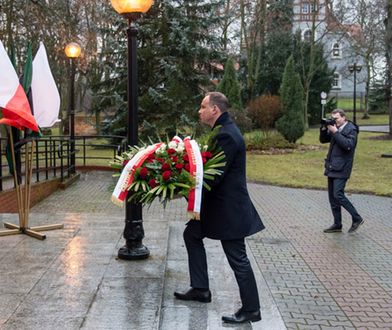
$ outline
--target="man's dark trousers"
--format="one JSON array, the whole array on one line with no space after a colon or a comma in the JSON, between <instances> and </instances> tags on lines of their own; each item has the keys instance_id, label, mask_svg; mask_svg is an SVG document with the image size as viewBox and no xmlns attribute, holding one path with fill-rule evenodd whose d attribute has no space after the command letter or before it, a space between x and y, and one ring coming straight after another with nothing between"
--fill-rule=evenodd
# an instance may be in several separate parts
<instances>
[{"instance_id":1,"label":"man's dark trousers","mask_svg":"<svg viewBox=\"0 0 392 330\"><path fill-rule=\"evenodd\" d=\"M334 223L339 226L342 226L342 221L341 206L345 208L350 215L351 215L354 222L360 221L361 217L355 208L345 195L344 191L346 183L348 179L346 178L334 178L328 177L328 190L329 200L331 207L334 219Z\"/></svg>"},{"instance_id":2,"label":"man's dark trousers","mask_svg":"<svg viewBox=\"0 0 392 330\"><path fill-rule=\"evenodd\" d=\"M246 253L245 239L243 238L232 240L221 240L222 246L228 260L229 264L234 272L239 288L243 311L256 311L260 309L260 306L257 287L253 271ZM207 265L207 259L203 241L205 236L202 232L200 221L194 220L190 220L184 232L184 239L188 254L188 259L191 283L190 284L192 288L208 289L209 285Z\"/></svg>"}]
</instances>

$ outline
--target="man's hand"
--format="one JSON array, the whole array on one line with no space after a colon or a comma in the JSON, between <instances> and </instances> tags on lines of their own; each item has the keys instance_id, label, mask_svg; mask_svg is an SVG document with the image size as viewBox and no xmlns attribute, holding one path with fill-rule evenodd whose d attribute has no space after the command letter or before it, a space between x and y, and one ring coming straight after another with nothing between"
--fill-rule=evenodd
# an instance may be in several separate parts
<instances>
[{"instance_id":1,"label":"man's hand","mask_svg":"<svg viewBox=\"0 0 392 330\"><path fill-rule=\"evenodd\" d=\"M338 128L334 125L328 125L327 127L330 133L335 134L338 130Z\"/></svg>"}]
</instances>

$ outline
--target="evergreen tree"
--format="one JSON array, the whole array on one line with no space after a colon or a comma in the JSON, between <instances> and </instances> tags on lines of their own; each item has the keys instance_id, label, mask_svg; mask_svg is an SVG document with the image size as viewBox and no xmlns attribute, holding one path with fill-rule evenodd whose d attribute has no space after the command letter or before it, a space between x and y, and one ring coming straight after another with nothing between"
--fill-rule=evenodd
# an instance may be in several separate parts
<instances>
[{"instance_id":1,"label":"evergreen tree","mask_svg":"<svg viewBox=\"0 0 392 330\"><path fill-rule=\"evenodd\" d=\"M307 119L309 124L316 124L320 123L321 113L320 92L324 92L329 93L332 87L334 69L330 69L324 55L323 44L317 43L313 46L314 68L314 73L309 87ZM310 60L310 43L302 41L300 35L296 35L295 38L293 55L295 60L297 72L308 72ZM304 76L301 76L302 85L304 85Z\"/></svg>"},{"instance_id":2,"label":"evergreen tree","mask_svg":"<svg viewBox=\"0 0 392 330\"><path fill-rule=\"evenodd\" d=\"M274 0L269 2L268 11L268 17L270 18L267 30L266 40L264 48L260 50L263 53L262 58L263 67L257 79L257 95L264 93L275 95L279 94L279 90L282 80L283 71L285 67L287 60L292 53L293 49L292 19L293 13L292 0Z\"/></svg>"},{"instance_id":3,"label":"evergreen tree","mask_svg":"<svg viewBox=\"0 0 392 330\"><path fill-rule=\"evenodd\" d=\"M148 136L172 134L179 128L194 128L198 118L196 109L202 97L202 88L212 89L209 77L208 67L212 61L219 61L222 56L215 50L219 48L219 40L212 33L220 18L214 14L221 1L212 1L204 2L188 0L182 2L157 0L151 9L138 23L139 31L138 42L139 108L140 137L144 138ZM126 66L125 58L121 67L117 61L115 82L112 78L113 74L106 79L110 82L107 91L102 94L102 98L108 98L113 105L124 103L126 87ZM118 109L116 119L107 127L108 131L119 134L126 127L124 110ZM127 51L123 51L124 57Z\"/></svg>"},{"instance_id":4,"label":"evergreen tree","mask_svg":"<svg viewBox=\"0 0 392 330\"><path fill-rule=\"evenodd\" d=\"M241 90L240 85L237 78L237 74L234 66L234 62L233 58L229 57L226 62L224 69L224 75L222 79L218 85L216 90L226 95L232 108L238 109L238 110L242 109L241 100Z\"/></svg>"},{"instance_id":5,"label":"evergreen tree","mask_svg":"<svg viewBox=\"0 0 392 330\"><path fill-rule=\"evenodd\" d=\"M303 89L299 75L295 70L293 57L290 56L285 67L280 92L283 116L277 120L276 125L277 129L287 141L294 143L301 137L304 135L305 128L303 116Z\"/></svg>"}]
</instances>

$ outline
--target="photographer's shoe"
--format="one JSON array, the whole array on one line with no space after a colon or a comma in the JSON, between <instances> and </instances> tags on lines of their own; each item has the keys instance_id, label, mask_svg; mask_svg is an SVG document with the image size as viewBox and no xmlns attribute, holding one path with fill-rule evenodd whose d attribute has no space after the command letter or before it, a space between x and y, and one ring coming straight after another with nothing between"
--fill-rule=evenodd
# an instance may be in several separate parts
<instances>
[{"instance_id":1,"label":"photographer's shoe","mask_svg":"<svg viewBox=\"0 0 392 330\"><path fill-rule=\"evenodd\" d=\"M209 289L202 289L192 288L187 291L183 293L178 292L174 292L174 295L177 299L182 300L190 300L197 301L205 303L207 303L211 302L211 293Z\"/></svg>"},{"instance_id":2,"label":"photographer's shoe","mask_svg":"<svg viewBox=\"0 0 392 330\"><path fill-rule=\"evenodd\" d=\"M341 224L340 226L336 224L333 224L332 226L328 228L323 230L324 233L329 233L342 232L342 228Z\"/></svg>"},{"instance_id":3,"label":"photographer's shoe","mask_svg":"<svg viewBox=\"0 0 392 330\"><path fill-rule=\"evenodd\" d=\"M348 231L348 233L352 233L356 231L359 227L361 225L364 223L364 219L361 218L360 220L353 222L351 227Z\"/></svg>"}]
</instances>

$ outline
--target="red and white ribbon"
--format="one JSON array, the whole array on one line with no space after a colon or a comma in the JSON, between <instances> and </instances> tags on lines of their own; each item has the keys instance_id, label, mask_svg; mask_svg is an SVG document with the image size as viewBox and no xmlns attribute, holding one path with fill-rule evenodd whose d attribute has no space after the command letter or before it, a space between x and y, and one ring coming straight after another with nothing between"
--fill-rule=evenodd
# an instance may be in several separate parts
<instances>
[{"instance_id":1,"label":"red and white ribbon","mask_svg":"<svg viewBox=\"0 0 392 330\"><path fill-rule=\"evenodd\" d=\"M189 158L189 162L190 168L189 172L195 179L195 187L190 190L188 197L188 206L187 211L196 219L200 220L200 212L202 196L203 180L203 163L201 154L198 143L194 140L192 140L188 137L184 139L184 143L187 154Z\"/></svg>"},{"instance_id":2,"label":"red and white ribbon","mask_svg":"<svg viewBox=\"0 0 392 330\"><path fill-rule=\"evenodd\" d=\"M150 146L145 149L141 150L133 156L131 160L126 164L122 172L114 190L111 199L113 203L120 206L124 206L124 201L128 193L128 189L133 182L134 176L136 169L140 167L144 163L148 157L156 151L163 143L157 143Z\"/></svg>"},{"instance_id":3,"label":"red and white ribbon","mask_svg":"<svg viewBox=\"0 0 392 330\"><path fill-rule=\"evenodd\" d=\"M182 142L183 142L181 138L177 136L174 136L171 141L176 142L178 144Z\"/></svg>"}]
</instances>

